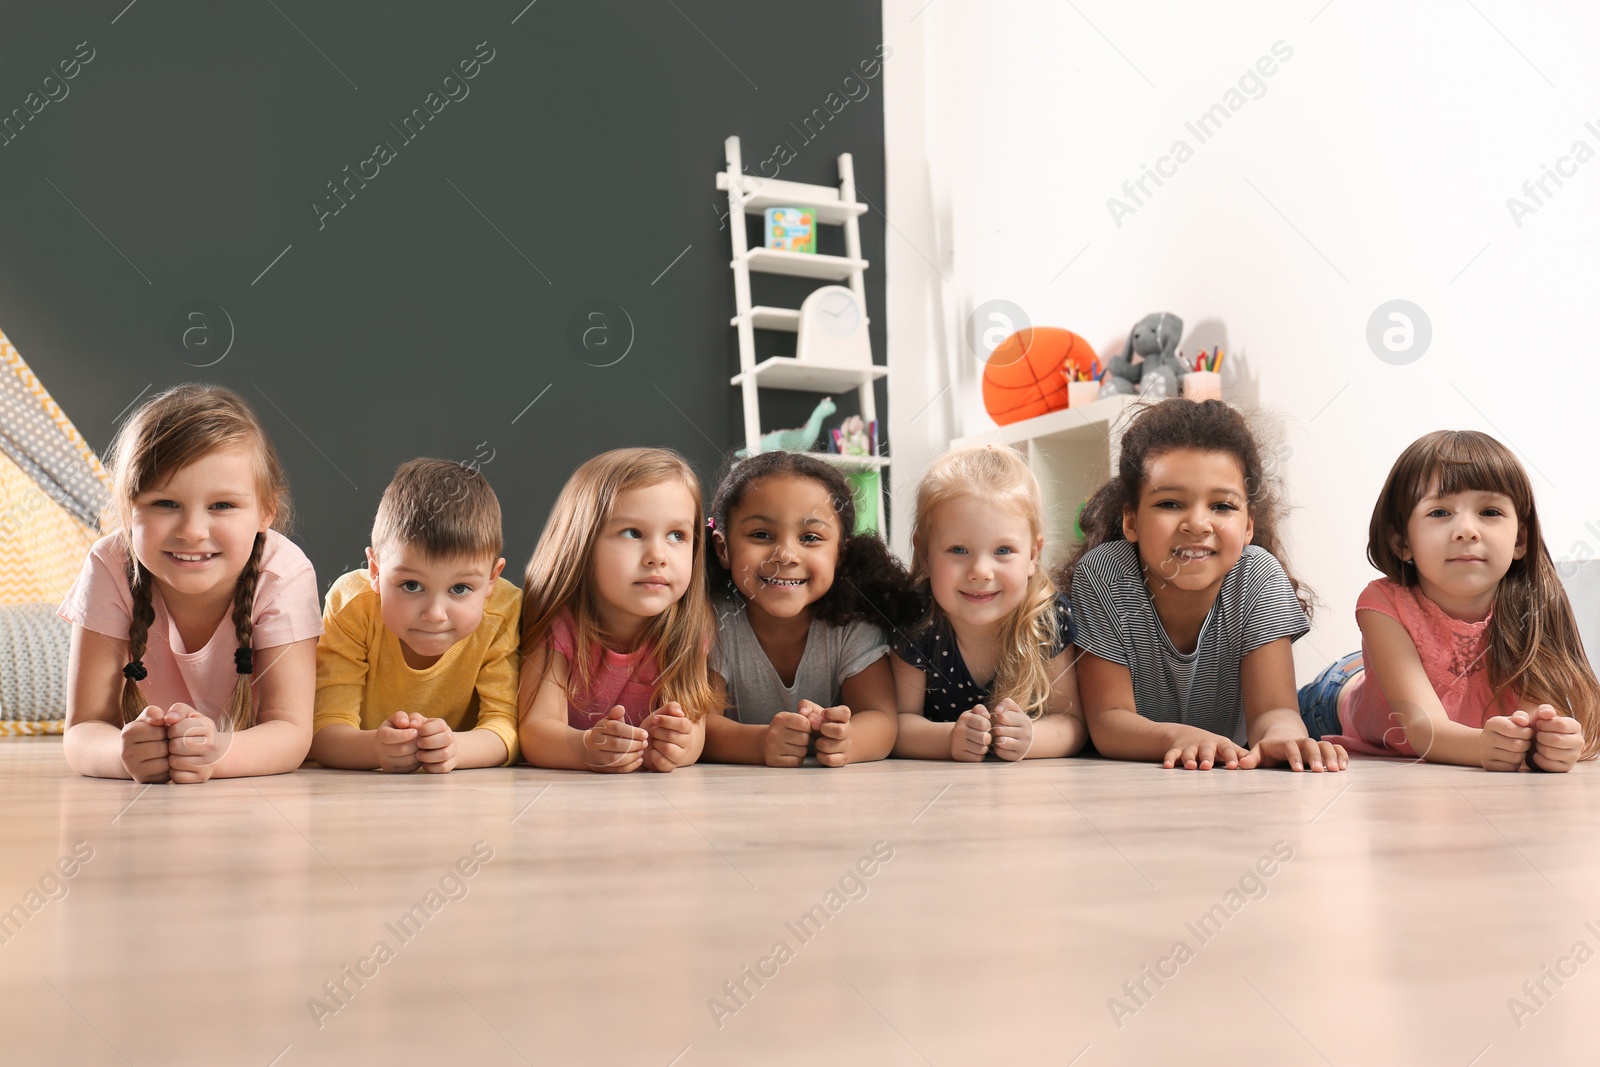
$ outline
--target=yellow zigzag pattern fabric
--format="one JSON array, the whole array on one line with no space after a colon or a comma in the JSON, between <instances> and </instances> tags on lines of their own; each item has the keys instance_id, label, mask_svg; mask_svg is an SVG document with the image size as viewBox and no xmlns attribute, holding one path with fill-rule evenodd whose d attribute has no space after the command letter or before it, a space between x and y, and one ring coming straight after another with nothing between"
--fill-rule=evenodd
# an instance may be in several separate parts
<instances>
[{"instance_id":1,"label":"yellow zigzag pattern fabric","mask_svg":"<svg viewBox=\"0 0 1600 1067\"><path fill-rule=\"evenodd\" d=\"M80 569L96 537L96 532L77 521L36 485L30 476L0 453L0 605L47 602L59 604ZM109 478L94 452L4 335L0 331L0 373L15 374L103 485L109 486Z\"/></svg>"}]
</instances>

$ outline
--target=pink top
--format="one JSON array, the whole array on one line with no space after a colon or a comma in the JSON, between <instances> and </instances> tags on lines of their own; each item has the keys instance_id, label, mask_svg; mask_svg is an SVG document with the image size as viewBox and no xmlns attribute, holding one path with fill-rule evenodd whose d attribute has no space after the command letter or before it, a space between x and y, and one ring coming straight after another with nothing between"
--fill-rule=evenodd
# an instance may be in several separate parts
<instances>
[{"instance_id":1,"label":"pink top","mask_svg":"<svg viewBox=\"0 0 1600 1067\"><path fill-rule=\"evenodd\" d=\"M547 644L569 661L569 685L568 726L582 730L590 729L612 707L620 704L626 709L625 722L636 727L650 714L654 687L660 673L651 648L640 648L629 654L622 654L608 648L603 648L603 661L595 668L592 692L581 692L575 660L575 630L570 614L564 611L552 623Z\"/></svg>"},{"instance_id":2,"label":"pink top","mask_svg":"<svg viewBox=\"0 0 1600 1067\"><path fill-rule=\"evenodd\" d=\"M1416 587L1405 587L1384 578L1371 582L1357 601L1356 611L1374 610L1398 621L1412 639L1429 680L1450 720L1480 730L1486 718L1499 714L1509 714L1517 707L1517 695L1508 691L1495 706L1488 671L1488 624L1493 612L1481 622L1464 622L1450 617ZM1365 669L1344 686L1339 695L1339 718L1345 736L1323 737L1357 754L1416 756L1377 681ZM1363 659L1370 663L1370 653L1363 641Z\"/></svg>"},{"instance_id":3,"label":"pink top","mask_svg":"<svg viewBox=\"0 0 1600 1067\"><path fill-rule=\"evenodd\" d=\"M182 701L219 721L236 684L234 653L239 648L230 610L202 649L189 652L171 621L158 586L152 595L154 614L143 659L148 675L139 685L149 703L165 708ZM255 649L271 648L322 635L322 625L318 589L312 565L299 546L274 530L267 533L252 614ZM59 617L93 632L124 641L129 637L133 601L126 575L127 555L119 534L97 540L58 612Z\"/></svg>"}]
</instances>

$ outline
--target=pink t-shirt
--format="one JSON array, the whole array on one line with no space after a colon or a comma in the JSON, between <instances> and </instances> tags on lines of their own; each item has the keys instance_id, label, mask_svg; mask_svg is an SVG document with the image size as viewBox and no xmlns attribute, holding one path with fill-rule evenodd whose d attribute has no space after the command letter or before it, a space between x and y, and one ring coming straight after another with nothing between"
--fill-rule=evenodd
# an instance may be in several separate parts
<instances>
[{"instance_id":1,"label":"pink t-shirt","mask_svg":"<svg viewBox=\"0 0 1600 1067\"><path fill-rule=\"evenodd\" d=\"M181 701L220 721L237 679L233 656L239 646L230 610L203 648L190 652L171 621L158 586L152 595L154 614L142 660L149 674L139 685L148 702L165 708ZM276 531L267 531L253 607L253 646L257 649L271 648L322 635L320 600L312 564L299 547ZM97 540L58 612L59 617L105 636L126 641L130 632L133 597L126 577L127 555L120 534Z\"/></svg>"},{"instance_id":2,"label":"pink t-shirt","mask_svg":"<svg viewBox=\"0 0 1600 1067\"><path fill-rule=\"evenodd\" d=\"M1371 582L1358 599L1356 611L1374 610L1398 621L1412 639L1427 676L1450 721L1481 729L1486 718L1515 711L1518 696L1508 691L1495 705L1488 670L1488 623L1493 614L1479 622L1464 622L1450 617L1416 587L1406 587L1384 578ZM1377 681L1366 669L1346 683L1339 697L1339 718L1345 736L1323 737L1357 754L1416 756ZM1363 641L1363 659L1370 663L1370 653Z\"/></svg>"},{"instance_id":3,"label":"pink t-shirt","mask_svg":"<svg viewBox=\"0 0 1600 1067\"><path fill-rule=\"evenodd\" d=\"M551 624L547 644L568 660L569 686L568 726L582 730L590 729L612 707L620 704L626 709L625 722L636 727L651 713L652 693L660 672L651 648L640 648L629 654L622 654L607 648L603 648L603 660L593 671L592 691L581 691L575 660L575 630L570 614L564 611Z\"/></svg>"}]
</instances>

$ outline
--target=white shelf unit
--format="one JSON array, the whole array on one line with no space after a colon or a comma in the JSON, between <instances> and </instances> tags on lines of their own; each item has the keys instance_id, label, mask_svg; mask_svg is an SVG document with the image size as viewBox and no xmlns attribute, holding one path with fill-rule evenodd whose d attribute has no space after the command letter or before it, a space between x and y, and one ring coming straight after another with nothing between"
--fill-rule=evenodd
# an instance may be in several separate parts
<instances>
[{"instance_id":1,"label":"white shelf unit","mask_svg":"<svg viewBox=\"0 0 1600 1067\"><path fill-rule=\"evenodd\" d=\"M1115 471L1121 435L1129 408L1140 402L1136 397L1116 396L1074 408L1068 408L956 439L951 447L991 444L1014 447L1023 455L1040 483L1047 520L1046 557L1053 566L1077 542L1076 525L1079 508Z\"/></svg>"},{"instance_id":2,"label":"white shelf unit","mask_svg":"<svg viewBox=\"0 0 1600 1067\"><path fill-rule=\"evenodd\" d=\"M752 305L751 272L785 275L848 284L864 312L867 306L863 274L870 264L862 258L858 220L868 206L856 201L852 156L848 152L837 156L839 187L758 178L744 174L739 137L725 139L725 170L716 174L716 188L728 194L736 313L729 322L737 331L741 370L730 383L741 390L746 449L758 451L761 432L759 390L778 389L838 395L853 389L857 392L861 417L868 423L877 421L874 384L889 373L886 366L839 367L780 356L756 362L755 330L797 333L800 319L799 309ZM800 207L811 211L818 224L842 227L846 254L842 256L802 253L749 246L744 215L762 215L771 207ZM882 470L890 463L887 456L862 457L817 453L818 457L848 470ZM880 477L876 508L883 537L889 538Z\"/></svg>"}]
</instances>

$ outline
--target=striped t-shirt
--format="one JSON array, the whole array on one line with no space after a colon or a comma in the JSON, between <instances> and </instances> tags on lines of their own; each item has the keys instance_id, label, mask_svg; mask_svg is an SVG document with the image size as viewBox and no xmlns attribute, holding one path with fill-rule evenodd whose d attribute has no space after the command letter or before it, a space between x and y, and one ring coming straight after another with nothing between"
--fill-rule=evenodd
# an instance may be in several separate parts
<instances>
[{"instance_id":1,"label":"striped t-shirt","mask_svg":"<svg viewBox=\"0 0 1600 1067\"><path fill-rule=\"evenodd\" d=\"M1176 650L1166 635L1147 589L1136 543L1114 540L1091 550L1077 563L1070 594L1079 622L1078 646L1106 660L1130 668L1137 712L1153 722L1180 722L1246 743L1240 667L1244 655L1282 636L1295 640L1309 632L1309 622L1281 565L1269 551L1249 545L1223 581L1216 600L1203 623L1195 649L1186 655Z\"/></svg>"}]
</instances>

